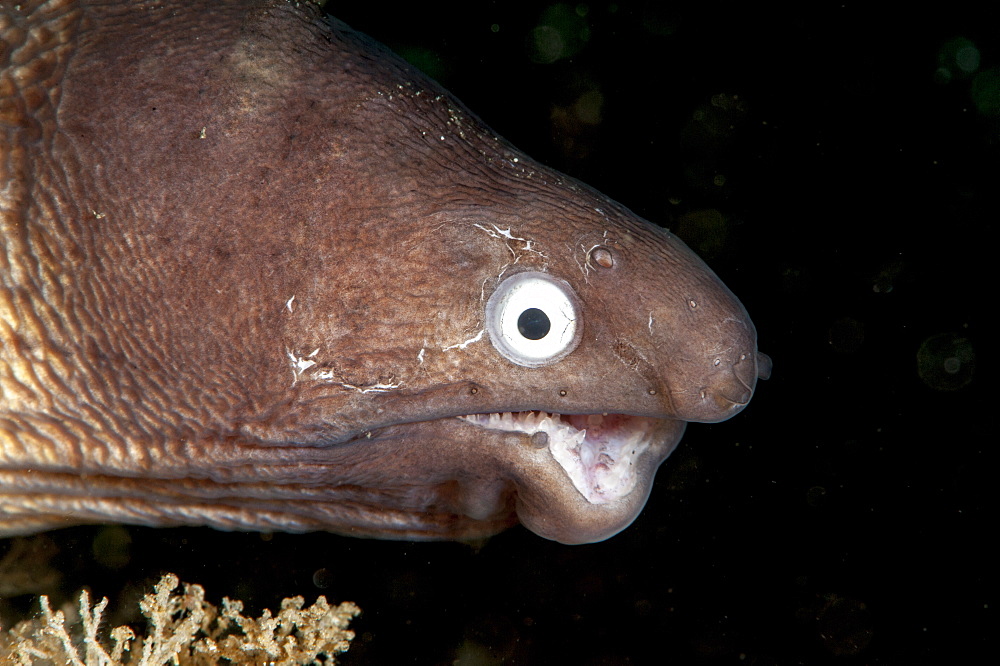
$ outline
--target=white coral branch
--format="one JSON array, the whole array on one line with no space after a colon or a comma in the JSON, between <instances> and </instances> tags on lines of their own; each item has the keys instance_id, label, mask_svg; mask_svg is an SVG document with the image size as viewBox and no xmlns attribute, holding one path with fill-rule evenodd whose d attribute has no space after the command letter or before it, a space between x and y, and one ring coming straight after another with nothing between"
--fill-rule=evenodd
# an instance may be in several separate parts
<instances>
[{"instance_id":1,"label":"white coral branch","mask_svg":"<svg viewBox=\"0 0 1000 666\"><path fill-rule=\"evenodd\" d=\"M330 664L336 654L346 651L355 634L346 627L361 610L349 601L333 607L321 595L312 606L304 607L303 597L284 599L276 616L266 609L259 618L244 617L242 602L225 598L221 612L205 599L204 589L199 585L181 584L177 576L167 573L140 603L140 609L149 622L147 633L141 640L141 652L137 659L126 659L136 635L128 626L117 627L110 632L112 647L110 653L99 638L100 625L108 603L106 597L92 606L86 589L79 596L79 621L69 630L64 612L51 610L47 596L40 597L40 617L20 623L7 633L0 632L0 662L29 666L39 663L62 663L77 666L107 666L179 664L245 664L270 663L285 666L314 663L323 655Z\"/></svg>"}]
</instances>

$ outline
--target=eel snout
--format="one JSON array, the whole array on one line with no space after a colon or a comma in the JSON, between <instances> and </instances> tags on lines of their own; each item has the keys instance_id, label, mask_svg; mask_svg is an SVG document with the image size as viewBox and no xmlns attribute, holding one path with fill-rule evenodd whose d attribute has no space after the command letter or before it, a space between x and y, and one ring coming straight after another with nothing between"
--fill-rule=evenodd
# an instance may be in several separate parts
<instances>
[{"instance_id":1,"label":"eel snout","mask_svg":"<svg viewBox=\"0 0 1000 666\"><path fill-rule=\"evenodd\" d=\"M757 334L748 317L727 316L712 338L692 338L671 349L669 341L660 343L676 361L659 378L668 389L669 399L665 409L669 417L692 422L712 423L729 419L747 406L754 394L758 379L768 379L772 366L771 358L757 350ZM742 310L742 306L735 304L732 308Z\"/></svg>"}]
</instances>

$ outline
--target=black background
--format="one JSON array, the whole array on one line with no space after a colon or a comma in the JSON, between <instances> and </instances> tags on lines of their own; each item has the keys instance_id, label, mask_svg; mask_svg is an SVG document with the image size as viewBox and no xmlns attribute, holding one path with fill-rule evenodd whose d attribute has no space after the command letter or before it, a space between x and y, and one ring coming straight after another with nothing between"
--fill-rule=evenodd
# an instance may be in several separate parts
<instances>
[{"instance_id":1,"label":"black background","mask_svg":"<svg viewBox=\"0 0 1000 666\"><path fill-rule=\"evenodd\" d=\"M646 510L628 530L604 543L571 547L544 541L519 527L481 544L367 542L329 535L231 534L195 529L78 528L47 534L61 580L42 590L63 598L85 585L124 604L168 570L206 587L209 599L242 598L255 612L293 594L355 600L365 612L353 625L359 635L343 663L516 664L938 664L997 654L996 517L992 509L995 468L986 441L994 421L985 388L995 332L983 324L998 302L989 277L995 260L1000 120L1000 22L950 5L876 13L850 2L787 10L641 3L512 6L464 1L390 9L380 3L332 3L331 12L421 65L501 134L534 157L603 191L655 223L670 227L704 257L747 307L776 369L745 412L722 425L691 425L679 450L662 466ZM5 614L29 609L28 595L6 601Z\"/></svg>"}]
</instances>

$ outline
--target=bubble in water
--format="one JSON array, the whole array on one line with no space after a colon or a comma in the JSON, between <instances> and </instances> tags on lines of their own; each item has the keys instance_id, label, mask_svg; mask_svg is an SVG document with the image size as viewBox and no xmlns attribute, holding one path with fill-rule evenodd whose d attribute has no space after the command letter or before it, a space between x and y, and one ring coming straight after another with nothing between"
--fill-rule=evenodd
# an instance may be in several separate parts
<instances>
[{"instance_id":1,"label":"bubble in water","mask_svg":"<svg viewBox=\"0 0 1000 666\"><path fill-rule=\"evenodd\" d=\"M979 72L972 81L971 92L973 101L978 111L984 115L992 117L1000 117L1000 69L994 68Z\"/></svg>"},{"instance_id":2,"label":"bubble in water","mask_svg":"<svg viewBox=\"0 0 1000 666\"><path fill-rule=\"evenodd\" d=\"M917 353L917 369L920 379L931 388L944 391L951 391L961 389L972 381L975 363L975 354L972 343L966 338L954 333L942 333L927 338L921 345Z\"/></svg>"},{"instance_id":3,"label":"bubble in water","mask_svg":"<svg viewBox=\"0 0 1000 666\"><path fill-rule=\"evenodd\" d=\"M97 533L91 544L94 559L106 568L113 570L121 569L131 562L131 535L125 527L116 525L102 527Z\"/></svg>"},{"instance_id":4,"label":"bubble in water","mask_svg":"<svg viewBox=\"0 0 1000 666\"><path fill-rule=\"evenodd\" d=\"M536 27L532 30L529 47L531 60L543 64L550 64L562 59L571 57L580 51L590 39L590 28L581 14L564 4L555 4L546 9L542 14Z\"/></svg>"},{"instance_id":5,"label":"bubble in water","mask_svg":"<svg viewBox=\"0 0 1000 666\"><path fill-rule=\"evenodd\" d=\"M554 26L542 25L532 29L532 61L547 64L554 62L563 56L565 45L563 36Z\"/></svg>"},{"instance_id":6,"label":"bubble in water","mask_svg":"<svg viewBox=\"0 0 1000 666\"><path fill-rule=\"evenodd\" d=\"M892 292L896 283L900 278L904 270L904 263L900 260L894 260L882 265L873 280L873 292L878 293L887 294Z\"/></svg>"},{"instance_id":7,"label":"bubble in water","mask_svg":"<svg viewBox=\"0 0 1000 666\"><path fill-rule=\"evenodd\" d=\"M939 66L935 72L935 79L940 83L946 83L955 78L966 78L978 70L981 60L981 53L972 41L964 37L958 37L945 42L939 49L937 58Z\"/></svg>"},{"instance_id":8,"label":"bubble in water","mask_svg":"<svg viewBox=\"0 0 1000 666\"><path fill-rule=\"evenodd\" d=\"M334 574L328 568L320 568L313 573L313 585L319 589L325 589L331 586L334 581Z\"/></svg>"},{"instance_id":9,"label":"bubble in water","mask_svg":"<svg viewBox=\"0 0 1000 666\"><path fill-rule=\"evenodd\" d=\"M864 323L851 317L842 317L832 323L828 335L828 342L837 352L845 354L853 354L861 348L865 338Z\"/></svg>"},{"instance_id":10,"label":"bubble in water","mask_svg":"<svg viewBox=\"0 0 1000 666\"><path fill-rule=\"evenodd\" d=\"M970 44L960 48L955 55L955 62L958 68L964 72L969 73L976 71L980 63L980 52L974 45Z\"/></svg>"},{"instance_id":11,"label":"bubble in water","mask_svg":"<svg viewBox=\"0 0 1000 666\"><path fill-rule=\"evenodd\" d=\"M711 258L719 256L726 248L728 243L731 239L731 230L734 222L725 216L717 209L695 210L683 215L678 219L677 234L690 246L694 248L701 256Z\"/></svg>"}]
</instances>

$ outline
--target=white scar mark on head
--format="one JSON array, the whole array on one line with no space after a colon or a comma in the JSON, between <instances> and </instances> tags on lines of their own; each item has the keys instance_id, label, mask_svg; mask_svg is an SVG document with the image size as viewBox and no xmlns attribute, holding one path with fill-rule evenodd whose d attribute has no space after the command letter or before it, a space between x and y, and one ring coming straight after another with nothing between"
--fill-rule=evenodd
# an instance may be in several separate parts
<instances>
[{"instance_id":1,"label":"white scar mark on head","mask_svg":"<svg viewBox=\"0 0 1000 666\"><path fill-rule=\"evenodd\" d=\"M384 393L399 388L403 385L403 381L394 381L395 377L390 377L386 382L380 381L372 384L364 385L357 385L348 383L338 379L334 371L330 369L316 370L310 377L318 381L335 383L345 390L355 391L362 394L377 393Z\"/></svg>"},{"instance_id":2,"label":"white scar mark on head","mask_svg":"<svg viewBox=\"0 0 1000 666\"><path fill-rule=\"evenodd\" d=\"M742 328L747 329L747 323L744 319L731 316L728 316L723 319L723 323L727 323L731 322L737 324L739 324Z\"/></svg>"},{"instance_id":3,"label":"white scar mark on head","mask_svg":"<svg viewBox=\"0 0 1000 666\"><path fill-rule=\"evenodd\" d=\"M500 267L495 278L498 282L503 276L510 266L518 263L521 259L530 254L534 254L543 259L548 259L548 255L536 248L537 242L513 234L511 227L503 229L493 223L489 227L474 223L473 227L480 229L493 238L501 240L506 248L511 254L512 259ZM481 292L481 301L485 301L485 289L488 279L483 281ZM514 244L521 244L519 247Z\"/></svg>"},{"instance_id":4,"label":"white scar mark on head","mask_svg":"<svg viewBox=\"0 0 1000 666\"><path fill-rule=\"evenodd\" d=\"M463 342L444 347L441 351L447 351L453 349L465 349L469 345L473 343L477 342L482 339L485 329L481 329L478 334L471 338Z\"/></svg>"},{"instance_id":5,"label":"white scar mark on head","mask_svg":"<svg viewBox=\"0 0 1000 666\"><path fill-rule=\"evenodd\" d=\"M403 385L402 381L392 383L394 378L390 378L388 383L384 383L380 382L375 384L364 386L358 386L341 382L340 384L344 389L356 391L363 394L374 393L382 393L397 389Z\"/></svg>"},{"instance_id":6,"label":"white scar mark on head","mask_svg":"<svg viewBox=\"0 0 1000 666\"><path fill-rule=\"evenodd\" d=\"M652 335L653 331L653 313L651 310L649 313L648 328L651 335Z\"/></svg>"},{"instance_id":7,"label":"white scar mark on head","mask_svg":"<svg viewBox=\"0 0 1000 666\"><path fill-rule=\"evenodd\" d=\"M380 379L375 383L364 385L353 384L343 381L332 368L315 369L307 376L316 381L339 384L343 389L355 391L363 394L387 392L399 388L405 383L401 380L396 381L394 376L384 380ZM286 354L289 359L293 373L293 386L297 383L307 371L318 364L316 358L321 348L317 348L305 356L286 348Z\"/></svg>"},{"instance_id":8,"label":"white scar mark on head","mask_svg":"<svg viewBox=\"0 0 1000 666\"><path fill-rule=\"evenodd\" d=\"M591 255L591 253L597 248L602 246L599 244L594 244L587 250L582 244L580 248L584 248L584 252L585 258L584 265L587 269L588 272L595 269L590 265L589 258Z\"/></svg>"},{"instance_id":9,"label":"white scar mark on head","mask_svg":"<svg viewBox=\"0 0 1000 666\"><path fill-rule=\"evenodd\" d=\"M295 295L292 295L290 299L289 298L285 305L289 312L293 312L293 303L295 299Z\"/></svg>"},{"instance_id":10,"label":"white scar mark on head","mask_svg":"<svg viewBox=\"0 0 1000 666\"><path fill-rule=\"evenodd\" d=\"M724 348L720 347L717 347L710 349L706 345L703 353L707 357L714 357L713 365L717 366L720 365L722 358L734 351L734 346L729 346Z\"/></svg>"},{"instance_id":11,"label":"white scar mark on head","mask_svg":"<svg viewBox=\"0 0 1000 666\"><path fill-rule=\"evenodd\" d=\"M320 350L317 348L306 356L301 356L290 350L286 349L286 353L291 363L293 374L293 385L297 382L300 376L308 369L316 365L317 361L313 360Z\"/></svg>"},{"instance_id":12,"label":"white scar mark on head","mask_svg":"<svg viewBox=\"0 0 1000 666\"><path fill-rule=\"evenodd\" d=\"M580 248L583 252L583 260L582 262L574 256L574 259L583 274L586 283L589 284L589 273L595 269L590 264L589 258L591 253L595 248L600 247L600 244L594 244L588 249L585 245L580 244Z\"/></svg>"},{"instance_id":13,"label":"white scar mark on head","mask_svg":"<svg viewBox=\"0 0 1000 666\"><path fill-rule=\"evenodd\" d=\"M421 348L417 356L418 362L423 365L424 359L424 355L426 350L425 348Z\"/></svg>"},{"instance_id":14,"label":"white scar mark on head","mask_svg":"<svg viewBox=\"0 0 1000 666\"><path fill-rule=\"evenodd\" d=\"M584 260L581 262L577 257L575 253L573 253L573 258L584 277L585 283L589 285L589 271L591 270L586 259L586 248L581 243L580 247L584 252Z\"/></svg>"},{"instance_id":15,"label":"white scar mark on head","mask_svg":"<svg viewBox=\"0 0 1000 666\"><path fill-rule=\"evenodd\" d=\"M517 248L517 250L523 253L531 253L536 254L544 258L548 258L546 254L534 248L535 241L520 237L514 236L510 227L506 229L502 229L495 224L491 224L492 229L479 224L474 224L473 226L480 229L485 232L491 237L504 240L507 248L511 253L514 258L514 264L521 258L516 250L506 241L513 241L523 243L523 247Z\"/></svg>"}]
</instances>

